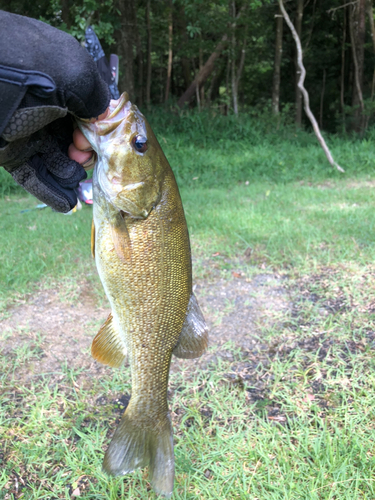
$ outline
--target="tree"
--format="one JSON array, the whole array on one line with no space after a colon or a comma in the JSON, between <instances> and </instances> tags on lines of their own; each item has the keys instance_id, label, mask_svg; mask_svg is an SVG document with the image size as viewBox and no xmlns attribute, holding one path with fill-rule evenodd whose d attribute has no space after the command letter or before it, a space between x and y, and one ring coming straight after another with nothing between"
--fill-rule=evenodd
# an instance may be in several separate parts
<instances>
[{"instance_id":1,"label":"tree","mask_svg":"<svg viewBox=\"0 0 375 500\"><path fill-rule=\"evenodd\" d=\"M297 126L301 128L302 122L302 94L300 89L298 85L300 78L300 68L297 62L298 54L296 57L296 73L295 88L296 86L295 95L295 113L296 111L295 119ZM297 9L295 25L296 33L301 41L303 10L304 4L303 0L297 0Z\"/></svg>"},{"instance_id":2,"label":"tree","mask_svg":"<svg viewBox=\"0 0 375 500\"><path fill-rule=\"evenodd\" d=\"M172 9L173 5L172 0L170 0L169 8L168 25L168 40L169 44L168 51L168 59L167 80L166 85L165 102L169 101L168 100L171 80L172 67L173 47L173 18Z\"/></svg>"},{"instance_id":3,"label":"tree","mask_svg":"<svg viewBox=\"0 0 375 500\"><path fill-rule=\"evenodd\" d=\"M309 95L304 86L304 81L306 73L303 63L302 46L298 34L287 13L283 4L283 0L279 0L280 9L285 20L291 31L296 44L297 54L297 63L299 68L300 76L298 83L298 86L303 96L305 111L313 127L316 136L322 148L323 149L330 164L338 170L344 173L344 171L334 160L327 145L321 133L316 120L310 108L309 101Z\"/></svg>"},{"instance_id":4,"label":"tree","mask_svg":"<svg viewBox=\"0 0 375 500\"><path fill-rule=\"evenodd\" d=\"M238 113L242 106L256 107L259 112L270 103L272 91L272 110L276 115L280 106L280 94L285 105L295 105L297 123L301 124L306 119L301 113L301 93L293 78L299 70L295 63L295 46L292 38L282 37L283 20L277 17L275 38L275 0L213 0L206 2L199 0L138 0L40 0L33 2L26 0L2 0L2 9L40 19L68 32L82 42L88 22L94 27L106 54L117 53L120 57L120 90L127 90L134 102L141 106L144 100L147 105L176 100L181 108L188 102L193 105L217 106L220 111ZM371 0L315 0L309 1L295 0L289 2L295 28L304 45L304 62L308 75L311 108L324 126L331 131L340 130L347 115L352 117L353 129L361 132L375 121L372 103L375 93L375 73L373 64L364 64L372 44L365 45L375 31Z\"/></svg>"},{"instance_id":5,"label":"tree","mask_svg":"<svg viewBox=\"0 0 375 500\"><path fill-rule=\"evenodd\" d=\"M227 44L228 36L225 34L215 49L197 75L191 84L178 101L178 105L181 109L184 105L186 101L187 103L195 93L197 88L199 88L207 79L211 74L213 72L216 60L219 58L223 50Z\"/></svg>"},{"instance_id":6,"label":"tree","mask_svg":"<svg viewBox=\"0 0 375 500\"><path fill-rule=\"evenodd\" d=\"M273 76L272 99L272 109L274 114L277 115L279 112L280 98L280 84L281 70L282 48L283 24L283 17L281 13L280 6L277 11L279 12L275 15L276 19L276 29L275 52L274 71Z\"/></svg>"},{"instance_id":7,"label":"tree","mask_svg":"<svg viewBox=\"0 0 375 500\"><path fill-rule=\"evenodd\" d=\"M151 96L151 75L152 71L151 54L151 47L152 39L151 34L150 11L150 0L147 0L146 9L146 14L147 36L147 68L146 91L146 99L147 107L150 108Z\"/></svg>"},{"instance_id":8,"label":"tree","mask_svg":"<svg viewBox=\"0 0 375 500\"><path fill-rule=\"evenodd\" d=\"M353 88L353 96L352 105L354 109L354 117L353 128L358 132L362 132L364 125L364 111L363 88L364 51L365 35L365 26L366 0L359 0L351 6L349 20L350 36L352 49L354 69L354 78L355 84Z\"/></svg>"},{"instance_id":9,"label":"tree","mask_svg":"<svg viewBox=\"0 0 375 500\"><path fill-rule=\"evenodd\" d=\"M135 13L134 0L116 0L115 7L120 13L120 26L114 33L117 44L117 51L120 58L120 68L119 87L122 91L126 91L129 95L130 99L134 99L134 63L133 46L136 34L135 29Z\"/></svg>"},{"instance_id":10,"label":"tree","mask_svg":"<svg viewBox=\"0 0 375 500\"><path fill-rule=\"evenodd\" d=\"M233 105L233 110L236 115L238 115L238 90L239 84L242 74L244 65L246 52L247 32L247 25L244 31L244 35L240 57L238 68L236 66L236 53L237 45L236 30L237 26L236 19L237 19L236 4L234 0L232 0L231 4L233 21L232 25L231 54L231 82Z\"/></svg>"}]
</instances>

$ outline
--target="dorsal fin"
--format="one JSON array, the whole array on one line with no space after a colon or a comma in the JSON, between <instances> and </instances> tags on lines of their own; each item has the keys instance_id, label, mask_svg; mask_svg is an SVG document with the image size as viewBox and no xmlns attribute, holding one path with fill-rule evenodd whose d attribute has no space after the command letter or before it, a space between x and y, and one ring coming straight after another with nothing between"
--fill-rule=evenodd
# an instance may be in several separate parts
<instances>
[{"instance_id":1,"label":"dorsal fin","mask_svg":"<svg viewBox=\"0 0 375 500\"><path fill-rule=\"evenodd\" d=\"M110 314L94 339L92 343L91 352L93 357L102 364L105 364L115 368L121 366L125 359L126 355L126 346L120 335L116 325L111 314Z\"/></svg>"},{"instance_id":2,"label":"dorsal fin","mask_svg":"<svg viewBox=\"0 0 375 500\"><path fill-rule=\"evenodd\" d=\"M177 343L172 353L177 357L185 359L193 359L201 356L208 346L208 329L196 298L194 294L192 294L188 305L185 320L183 324L182 330Z\"/></svg>"}]
</instances>

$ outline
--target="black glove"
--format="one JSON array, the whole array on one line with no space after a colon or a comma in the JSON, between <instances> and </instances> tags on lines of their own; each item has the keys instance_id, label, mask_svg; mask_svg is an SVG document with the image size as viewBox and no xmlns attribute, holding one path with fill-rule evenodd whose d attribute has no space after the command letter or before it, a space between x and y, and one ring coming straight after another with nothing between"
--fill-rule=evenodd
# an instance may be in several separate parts
<instances>
[{"instance_id":1,"label":"black glove","mask_svg":"<svg viewBox=\"0 0 375 500\"><path fill-rule=\"evenodd\" d=\"M21 186L59 212L67 212L76 205L77 200L74 188L87 176L82 166L67 157L68 146L72 142L73 120L67 113L82 118L97 117L107 109L110 97L107 84L100 77L94 61L83 47L71 36L46 24L36 20L0 11L0 165L6 169Z\"/></svg>"}]
</instances>

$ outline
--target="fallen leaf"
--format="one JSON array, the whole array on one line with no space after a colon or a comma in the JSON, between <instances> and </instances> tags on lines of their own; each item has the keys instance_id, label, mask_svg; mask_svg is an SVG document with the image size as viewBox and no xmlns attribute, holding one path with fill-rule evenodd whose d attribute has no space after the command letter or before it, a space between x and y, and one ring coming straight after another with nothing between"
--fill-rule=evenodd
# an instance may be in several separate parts
<instances>
[{"instance_id":1,"label":"fallen leaf","mask_svg":"<svg viewBox=\"0 0 375 500\"><path fill-rule=\"evenodd\" d=\"M312 394L307 394L305 398L302 400L305 402L310 402L314 400L315 400L315 396Z\"/></svg>"},{"instance_id":2,"label":"fallen leaf","mask_svg":"<svg viewBox=\"0 0 375 500\"><path fill-rule=\"evenodd\" d=\"M236 278L241 278L241 273L238 273L234 271L232 271L232 276Z\"/></svg>"},{"instance_id":3,"label":"fallen leaf","mask_svg":"<svg viewBox=\"0 0 375 500\"><path fill-rule=\"evenodd\" d=\"M247 247L244 253L245 257L250 257L252 253L252 249L251 247Z\"/></svg>"},{"instance_id":4,"label":"fallen leaf","mask_svg":"<svg viewBox=\"0 0 375 500\"><path fill-rule=\"evenodd\" d=\"M286 421L286 417L281 415L277 415L279 416L268 416L268 419L274 421L282 422Z\"/></svg>"},{"instance_id":5,"label":"fallen leaf","mask_svg":"<svg viewBox=\"0 0 375 500\"><path fill-rule=\"evenodd\" d=\"M72 496L78 497L79 495L80 497L80 490L78 487L72 492Z\"/></svg>"},{"instance_id":6,"label":"fallen leaf","mask_svg":"<svg viewBox=\"0 0 375 500\"><path fill-rule=\"evenodd\" d=\"M211 479L213 475L212 471L210 469L206 469L204 473L204 475L207 479Z\"/></svg>"}]
</instances>

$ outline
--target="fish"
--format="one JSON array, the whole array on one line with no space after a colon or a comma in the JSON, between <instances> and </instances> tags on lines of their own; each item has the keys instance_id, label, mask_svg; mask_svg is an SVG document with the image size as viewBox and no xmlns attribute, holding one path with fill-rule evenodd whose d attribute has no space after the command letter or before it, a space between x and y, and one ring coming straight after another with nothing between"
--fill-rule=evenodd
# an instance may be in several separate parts
<instances>
[{"instance_id":1,"label":"fish","mask_svg":"<svg viewBox=\"0 0 375 500\"><path fill-rule=\"evenodd\" d=\"M172 427L167 398L168 380L172 353L178 358L192 359L201 356L208 346L208 328L192 288L192 268L189 235L181 199L173 172L147 120L124 92L118 101L111 101L108 117L94 123L79 120L78 125L98 157L93 174L93 204L92 249L100 279L111 308L111 313L93 340L91 352L95 360L112 367L120 367L127 358L131 369L131 398L106 452L103 463L103 471L114 476L124 475L140 467L148 466L149 479L155 492L169 499L173 490L175 470Z\"/></svg>"}]
</instances>

